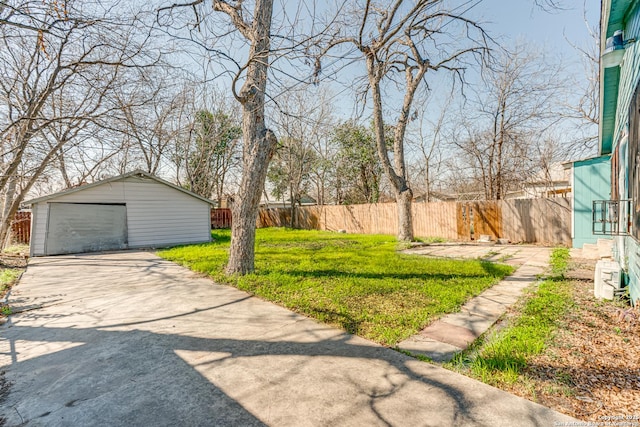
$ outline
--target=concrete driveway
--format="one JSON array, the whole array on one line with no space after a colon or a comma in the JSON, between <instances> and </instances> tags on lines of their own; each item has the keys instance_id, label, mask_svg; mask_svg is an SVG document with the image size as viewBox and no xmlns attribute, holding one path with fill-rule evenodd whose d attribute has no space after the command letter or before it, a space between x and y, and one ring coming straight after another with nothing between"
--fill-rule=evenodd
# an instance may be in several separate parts
<instances>
[{"instance_id":1,"label":"concrete driveway","mask_svg":"<svg viewBox=\"0 0 640 427\"><path fill-rule=\"evenodd\" d=\"M85 426L98 425L174 426L253 425L296 426L337 425L538 426L573 420L551 410L448 371L321 324L230 287L222 286L147 252L122 252L32 259L24 276L11 294L10 305L31 309L13 316L0 329L0 364L12 386L1 406L0 414L10 425Z\"/></svg>"}]
</instances>

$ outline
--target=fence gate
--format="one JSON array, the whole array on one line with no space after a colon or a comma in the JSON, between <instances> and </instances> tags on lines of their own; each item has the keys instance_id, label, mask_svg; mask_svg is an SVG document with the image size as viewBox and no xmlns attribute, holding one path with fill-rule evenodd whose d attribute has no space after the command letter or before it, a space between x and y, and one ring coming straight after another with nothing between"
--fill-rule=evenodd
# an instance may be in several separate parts
<instances>
[{"instance_id":1,"label":"fence gate","mask_svg":"<svg viewBox=\"0 0 640 427\"><path fill-rule=\"evenodd\" d=\"M502 213L500 201L484 201L474 203L474 228L476 239L481 235L487 235L491 236L492 240L503 237L502 222Z\"/></svg>"},{"instance_id":2,"label":"fence gate","mask_svg":"<svg viewBox=\"0 0 640 427\"><path fill-rule=\"evenodd\" d=\"M477 240L480 235L489 235L494 240L503 236L502 223L502 214L500 205L498 201L483 201L481 202L461 202L457 204L457 220L458 238L461 240Z\"/></svg>"},{"instance_id":3,"label":"fence gate","mask_svg":"<svg viewBox=\"0 0 640 427\"><path fill-rule=\"evenodd\" d=\"M456 203L457 226L458 240L473 240L473 230L472 226L473 214L473 210L472 203Z\"/></svg>"}]
</instances>

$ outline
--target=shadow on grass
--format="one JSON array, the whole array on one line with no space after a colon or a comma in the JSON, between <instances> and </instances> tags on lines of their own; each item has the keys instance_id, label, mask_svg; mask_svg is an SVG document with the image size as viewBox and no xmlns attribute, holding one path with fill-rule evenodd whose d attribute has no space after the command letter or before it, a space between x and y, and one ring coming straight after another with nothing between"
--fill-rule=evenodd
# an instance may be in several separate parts
<instances>
[{"instance_id":1,"label":"shadow on grass","mask_svg":"<svg viewBox=\"0 0 640 427\"><path fill-rule=\"evenodd\" d=\"M231 236L229 232L226 232L212 231L211 234L213 240L212 245L216 245L230 243L231 239Z\"/></svg>"},{"instance_id":2,"label":"shadow on grass","mask_svg":"<svg viewBox=\"0 0 640 427\"><path fill-rule=\"evenodd\" d=\"M327 269L306 270L294 268L286 270L286 274L294 276L309 278L323 278L330 277L351 278L374 279L398 279L402 280L419 279L446 280L453 280L463 278L485 278L492 277L501 279L507 276L504 266L489 262L480 262L482 270L487 274L466 272L461 269L457 271L449 273L415 272L357 272L333 268Z\"/></svg>"},{"instance_id":3,"label":"shadow on grass","mask_svg":"<svg viewBox=\"0 0 640 427\"><path fill-rule=\"evenodd\" d=\"M321 269L312 271L298 270L287 270L286 274L299 277L310 278L324 278L328 277L345 278L370 279L377 279L379 280L390 279L411 280L409 279L453 280L459 278L482 278L487 276L483 274L454 274L432 273L384 273L362 272L352 272L333 269Z\"/></svg>"},{"instance_id":4,"label":"shadow on grass","mask_svg":"<svg viewBox=\"0 0 640 427\"><path fill-rule=\"evenodd\" d=\"M485 272L491 276L496 277L505 277L509 275L504 274L504 264L500 264L489 261L481 261L480 264L482 268Z\"/></svg>"},{"instance_id":5,"label":"shadow on grass","mask_svg":"<svg viewBox=\"0 0 640 427\"><path fill-rule=\"evenodd\" d=\"M310 307L308 311L310 315L322 320L325 322L339 325L348 333L356 335L358 333L360 322L350 315L346 313L341 313L334 310L320 308Z\"/></svg>"}]
</instances>

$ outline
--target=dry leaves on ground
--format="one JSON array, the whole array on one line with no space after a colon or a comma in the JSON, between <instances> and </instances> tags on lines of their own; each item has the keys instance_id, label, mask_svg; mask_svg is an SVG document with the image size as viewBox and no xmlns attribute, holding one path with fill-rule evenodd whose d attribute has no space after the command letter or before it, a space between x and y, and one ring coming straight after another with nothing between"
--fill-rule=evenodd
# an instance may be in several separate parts
<instances>
[{"instance_id":1,"label":"dry leaves on ground","mask_svg":"<svg viewBox=\"0 0 640 427\"><path fill-rule=\"evenodd\" d=\"M576 263L569 275L573 283L575 305L559 327L553 344L543 353L532 360L525 373L529 380L519 385L513 392L584 421L601 422L605 420L631 420L640 424L640 310L617 303L597 300L593 295L593 263Z\"/></svg>"},{"instance_id":2,"label":"dry leaves on ground","mask_svg":"<svg viewBox=\"0 0 640 427\"><path fill-rule=\"evenodd\" d=\"M0 269L11 268L26 268L27 262L27 256L23 254L14 254L0 253Z\"/></svg>"}]
</instances>

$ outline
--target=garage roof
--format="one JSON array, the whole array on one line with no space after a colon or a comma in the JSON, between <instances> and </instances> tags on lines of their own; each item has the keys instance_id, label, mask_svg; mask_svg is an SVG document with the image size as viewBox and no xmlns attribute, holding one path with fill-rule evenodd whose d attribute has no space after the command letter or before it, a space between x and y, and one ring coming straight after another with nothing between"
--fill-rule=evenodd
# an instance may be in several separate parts
<instances>
[{"instance_id":1,"label":"garage roof","mask_svg":"<svg viewBox=\"0 0 640 427\"><path fill-rule=\"evenodd\" d=\"M123 180L127 178L134 177L148 178L157 182L165 185L212 205L215 203L212 200L205 198L190 191L173 184L158 177L142 170L134 170L134 171L121 175L99 181L93 183L71 188L57 193L33 199L23 202L24 205L31 205L59 197L65 195L74 193L104 184Z\"/></svg>"}]
</instances>

